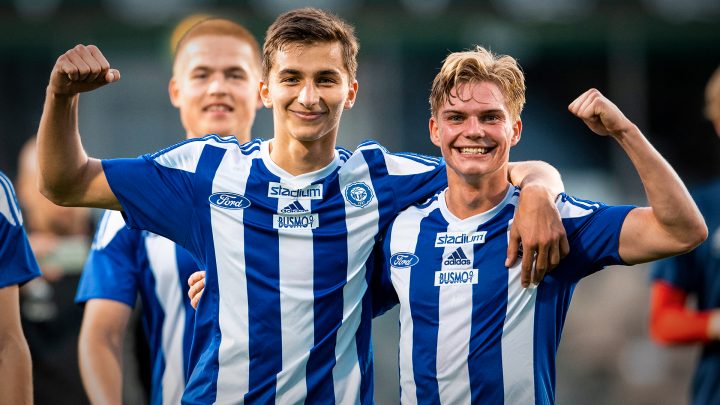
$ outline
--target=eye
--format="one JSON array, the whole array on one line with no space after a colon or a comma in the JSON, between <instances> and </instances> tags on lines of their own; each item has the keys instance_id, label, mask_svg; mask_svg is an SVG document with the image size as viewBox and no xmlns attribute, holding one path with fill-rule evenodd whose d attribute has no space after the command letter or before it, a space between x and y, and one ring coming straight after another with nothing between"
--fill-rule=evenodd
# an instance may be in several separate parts
<instances>
[{"instance_id":1,"label":"eye","mask_svg":"<svg viewBox=\"0 0 720 405\"><path fill-rule=\"evenodd\" d=\"M280 83L286 84L289 85L293 85L299 83L299 79L295 77L289 76L290 77L286 77L280 78Z\"/></svg>"},{"instance_id":2,"label":"eye","mask_svg":"<svg viewBox=\"0 0 720 405\"><path fill-rule=\"evenodd\" d=\"M462 122L464 118L465 117L459 114L454 114L446 116L446 120L450 122Z\"/></svg>"},{"instance_id":3,"label":"eye","mask_svg":"<svg viewBox=\"0 0 720 405\"><path fill-rule=\"evenodd\" d=\"M484 116L483 117L483 121L491 123L497 122L502 120L502 119L501 115L497 114L488 114Z\"/></svg>"},{"instance_id":4,"label":"eye","mask_svg":"<svg viewBox=\"0 0 720 405\"><path fill-rule=\"evenodd\" d=\"M321 85L332 85L337 83L337 81L335 78L329 77L321 77L317 79L317 83Z\"/></svg>"},{"instance_id":5,"label":"eye","mask_svg":"<svg viewBox=\"0 0 720 405\"><path fill-rule=\"evenodd\" d=\"M200 71L192 74L191 77L193 79L204 79L208 77L208 76L207 72Z\"/></svg>"}]
</instances>

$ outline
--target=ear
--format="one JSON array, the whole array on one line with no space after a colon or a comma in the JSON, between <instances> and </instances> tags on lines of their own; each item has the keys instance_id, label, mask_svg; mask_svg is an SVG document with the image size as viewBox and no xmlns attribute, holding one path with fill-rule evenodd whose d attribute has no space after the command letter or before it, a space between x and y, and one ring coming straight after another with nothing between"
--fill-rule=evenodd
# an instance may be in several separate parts
<instances>
[{"instance_id":1,"label":"ear","mask_svg":"<svg viewBox=\"0 0 720 405\"><path fill-rule=\"evenodd\" d=\"M263 105L267 108L271 108L273 107L272 100L270 96L269 89L266 83L262 80L259 83L259 97L262 104Z\"/></svg>"},{"instance_id":2,"label":"ear","mask_svg":"<svg viewBox=\"0 0 720 405\"><path fill-rule=\"evenodd\" d=\"M357 81L353 81L350 85L348 91L347 99L346 100L344 106L345 109L349 109L353 107L356 97L358 89L358 83Z\"/></svg>"},{"instance_id":3,"label":"ear","mask_svg":"<svg viewBox=\"0 0 720 405\"><path fill-rule=\"evenodd\" d=\"M173 106L180 109L180 104L179 100L180 96L180 91L175 75L170 80L168 85L168 89L170 100Z\"/></svg>"},{"instance_id":4,"label":"ear","mask_svg":"<svg viewBox=\"0 0 720 405\"><path fill-rule=\"evenodd\" d=\"M519 142L521 138L522 126L522 122L519 118L513 126L513 130L512 128L513 133L511 137L511 146L516 146Z\"/></svg>"},{"instance_id":5,"label":"ear","mask_svg":"<svg viewBox=\"0 0 720 405\"><path fill-rule=\"evenodd\" d=\"M434 116L431 116L429 120L429 129L431 142L436 146L441 148L440 136L438 124Z\"/></svg>"}]
</instances>

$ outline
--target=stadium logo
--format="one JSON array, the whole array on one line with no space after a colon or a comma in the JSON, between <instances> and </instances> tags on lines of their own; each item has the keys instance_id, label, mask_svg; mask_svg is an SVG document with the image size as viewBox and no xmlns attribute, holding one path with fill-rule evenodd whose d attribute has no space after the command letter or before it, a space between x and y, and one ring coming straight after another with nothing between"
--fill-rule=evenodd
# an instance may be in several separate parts
<instances>
[{"instance_id":1,"label":"stadium logo","mask_svg":"<svg viewBox=\"0 0 720 405\"><path fill-rule=\"evenodd\" d=\"M225 192L211 194L208 199L211 204L220 208L227 209L235 210L248 208L251 204L250 200L243 196L238 194Z\"/></svg>"},{"instance_id":2,"label":"stadium logo","mask_svg":"<svg viewBox=\"0 0 720 405\"><path fill-rule=\"evenodd\" d=\"M323 198L323 184L318 184L310 185L304 188L298 189L289 188L278 182L270 182L268 185L268 198L292 198L298 200L317 200Z\"/></svg>"},{"instance_id":3,"label":"stadium logo","mask_svg":"<svg viewBox=\"0 0 720 405\"><path fill-rule=\"evenodd\" d=\"M464 285L472 285L478 283L477 274L477 270L473 269L466 270L453 270L439 271L435 272L435 277L434 286L438 287L441 286Z\"/></svg>"},{"instance_id":4,"label":"stadium logo","mask_svg":"<svg viewBox=\"0 0 720 405\"><path fill-rule=\"evenodd\" d=\"M294 214L305 213L309 211L300 203L301 202L296 201L292 203L281 209L280 212L286 214Z\"/></svg>"},{"instance_id":5,"label":"stadium logo","mask_svg":"<svg viewBox=\"0 0 720 405\"><path fill-rule=\"evenodd\" d=\"M419 262L419 258L415 255L411 253L407 252L399 252L392 255L390 259L390 263L392 267L402 268L414 266Z\"/></svg>"},{"instance_id":6,"label":"stadium logo","mask_svg":"<svg viewBox=\"0 0 720 405\"><path fill-rule=\"evenodd\" d=\"M318 214L306 214L304 215L273 215L273 225L274 229L293 230L314 229L319 226L319 219Z\"/></svg>"},{"instance_id":7,"label":"stadium logo","mask_svg":"<svg viewBox=\"0 0 720 405\"><path fill-rule=\"evenodd\" d=\"M470 266L472 262L468 259L463 250L462 247L458 247L443 263L444 265L449 266Z\"/></svg>"},{"instance_id":8,"label":"stadium logo","mask_svg":"<svg viewBox=\"0 0 720 405\"><path fill-rule=\"evenodd\" d=\"M373 192L367 184L363 182L356 182L349 185L345 187L345 197L348 202L352 205L357 207L362 208L366 206L372 201L373 197Z\"/></svg>"},{"instance_id":9,"label":"stadium logo","mask_svg":"<svg viewBox=\"0 0 720 405\"><path fill-rule=\"evenodd\" d=\"M454 246L468 244L476 244L485 243L485 238L487 231L480 231L478 232L472 232L468 233L458 232L445 232L436 234L435 247Z\"/></svg>"}]
</instances>

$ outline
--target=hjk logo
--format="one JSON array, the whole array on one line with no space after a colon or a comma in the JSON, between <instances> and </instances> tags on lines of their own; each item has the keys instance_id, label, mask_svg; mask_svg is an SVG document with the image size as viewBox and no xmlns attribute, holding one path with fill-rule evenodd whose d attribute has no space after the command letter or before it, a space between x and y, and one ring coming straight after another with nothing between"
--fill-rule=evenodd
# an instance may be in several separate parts
<instances>
[{"instance_id":1,"label":"hjk logo","mask_svg":"<svg viewBox=\"0 0 720 405\"><path fill-rule=\"evenodd\" d=\"M399 252L392 255L390 259L390 263L392 267L402 268L414 266L419 262L419 258L415 255L411 253L405 252Z\"/></svg>"},{"instance_id":2,"label":"hjk logo","mask_svg":"<svg viewBox=\"0 0 720 405\"><path fill-rule=\"evenodd\" d=\"M348 202L352 205L357 207L362 208L366 206L372 201L373 197L373 193L369 186L363 182L356 182L349 185L345 188L345 196Z\"/></svg>"},{"instance_id":3,"label":"hjk logo","mask_svg":"<svg viewBox=\"0 0 720 405\"><path fill-rule=\"evenodd\" d=\"M456 245L473 244L484 243L487 231L482 231L478 232L473 232L469 233L457 232L437 233L434 247L439 247Z\"/></svg>"},{"instance_id":4,"label":"hjk logo","mask_svg":"<svg viewBox=\"0 0 720 405\"><path fill-rule=\"evenodd\" d=\"M444 265L449 266L470 266L472 262L468 259L463 250L462 247L458 247L443 263Z\"/></svg>"},{"instance_id":5,"label":"hjk logo","mask_svg":"<svg viewBox=\"0 0 720 405\"><path fill-rule=\"evenodd\" d=\"M315 200L323 198L323 184L318 184L310 185L301 189L295 189L286 187L282 184L277 182L270 182L268 185L268 198L292 198L298 200Z\"/></svg>"},{"instance_id":6,"label":"hjk logo","mask_svg":"<svg viewBox=\"0 0 720 405\"><path fill-rule=\"evenodd\" d=\"M248 208L251 204L250 200L243 196L238 194L226 192L220 193L215 193L209 196L208 200L212 204L220 208L234 210Z\"/></svg>"},{"instance_id":7,"label":"hjk logo","mask_svg":"<svg viewBox=\"0 0 720 405\"><path fill-rule=\"evenodd\" d=\"M297 201L296 201L286 206L286 207L280 210L281 213L290 214L305 213L309 211L301 204Z\"/></svg>"}]
</instances>

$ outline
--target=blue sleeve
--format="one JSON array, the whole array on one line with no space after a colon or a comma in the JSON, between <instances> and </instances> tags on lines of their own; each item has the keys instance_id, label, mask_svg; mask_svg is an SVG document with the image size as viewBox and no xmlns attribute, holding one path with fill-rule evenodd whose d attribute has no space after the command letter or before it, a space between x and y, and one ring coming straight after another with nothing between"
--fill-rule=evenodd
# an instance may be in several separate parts
<instances>
[{"instance_id":1,"label":"blue sleeve","mask_svg":"<svg viewBox=\"0 0 720 405\"><path fill-rule=\"evenodd\" d=\"M104 215L98 226L92 248L83 270L74 302L82 304L92 299L106 299L120 302L134 308L139 287L139 274L142 270L138 264L138 250L142 241L142 231L126 228L120 213L107 211Z\"/></svg>"},{"instance_id":2,"label":"blue sleeve","mask_svg":"<svg viewBox=\"0 0 720 405\"><path fill-rule=\"evenodd\" d=\"M102 161L104 171L110 187L122 206L124 216L128 225L132 228L144 229L163 236L185 247L189 236L193 213L192 194L192 173L184 170L166 167L156 162L153 156L147 155L134 159L115 159Z\"/></svg>"},{"instance_id":3,"label":"blue sleeve","mask_svg":"<svg viewBox=\"0 0 720 405\"><path fill-rule=\"evenodd\" d=\"M24 229L22 225L22 217L12 185L7 177L0 172L0 288L15 285L21 285L40 275L39 267L32 251Z\"/></svg>"},{"instance_id":4,"label":"blue sleeve","mask_svg":"<svg viewBox=\"0 0 720 405\"><path fill-rule=\"evenodd\" d=\"M560 209L570 245L570 254L561 263L565 262L562 268L566 275L576 280L589 275L611 265L625 264L619 254L619 239L622 226L627 215L635 206L611 206L577 199L563 194L561 198Z\"/></svg>"}]
</instances>

